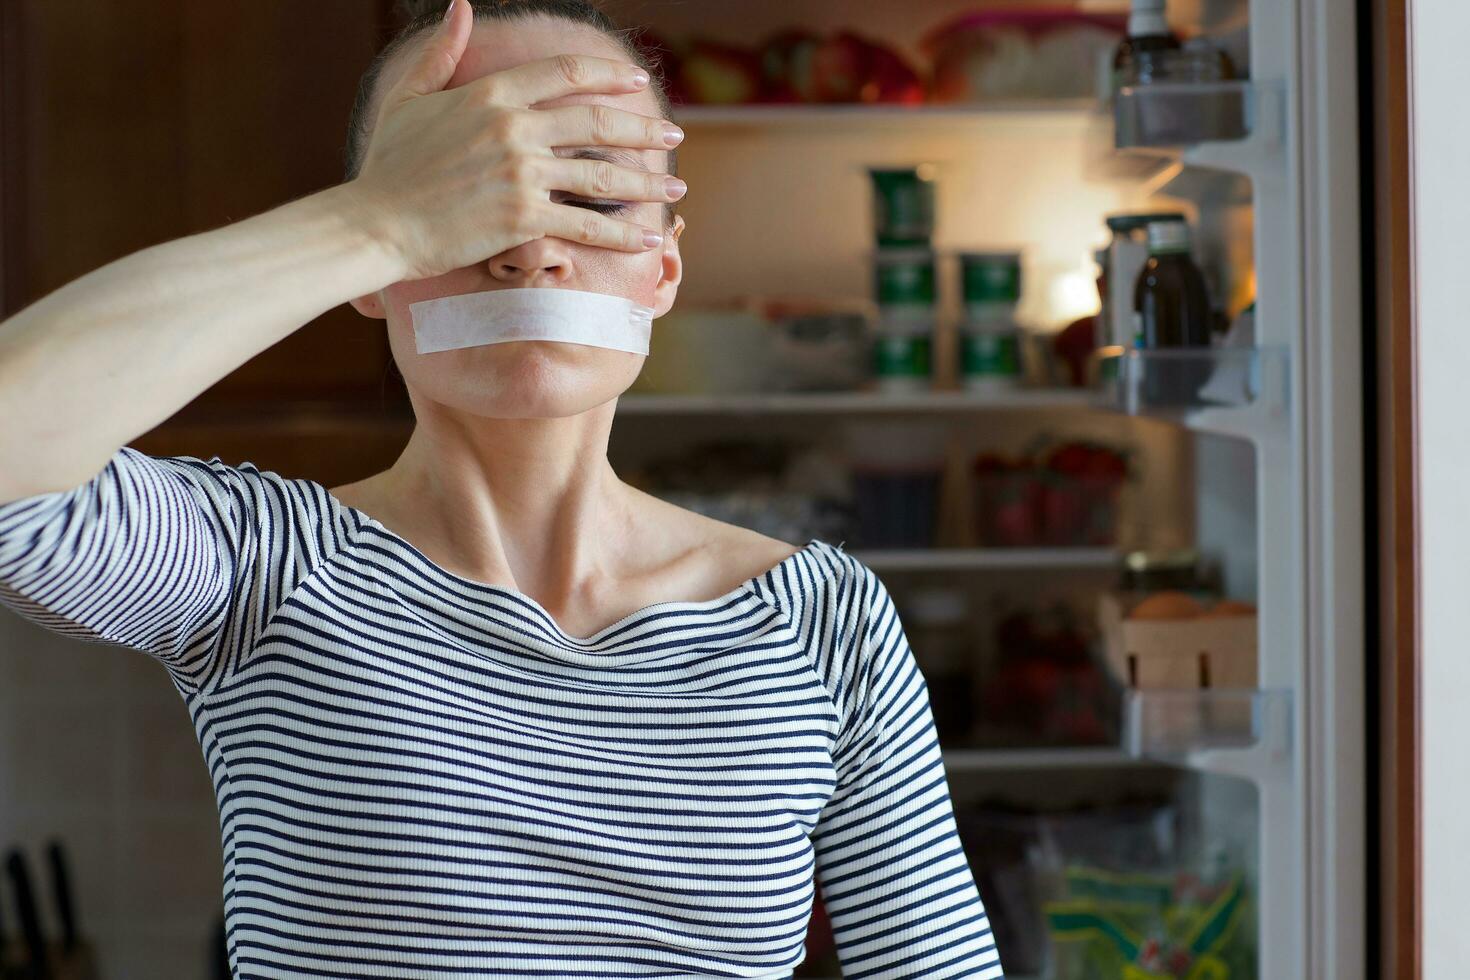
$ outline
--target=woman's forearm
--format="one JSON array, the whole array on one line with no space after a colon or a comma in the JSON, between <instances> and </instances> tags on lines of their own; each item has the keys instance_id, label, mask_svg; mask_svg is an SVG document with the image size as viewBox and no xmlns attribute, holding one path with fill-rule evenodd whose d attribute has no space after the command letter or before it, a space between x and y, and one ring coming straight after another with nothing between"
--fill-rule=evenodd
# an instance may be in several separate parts
<instances>
[{"instance_id":1,"label":"woman's forearm","mask_svg":"<svg viewBox=\"0 0 1470 980\"><path fill-rule=\"evenodd\" d=\"M220 228L152 246L114 261L42 298L0 324L0 501L74 487L96 474L120 447L164 421L221 378L327 310L402 279L399 260L356 203L350 185L338 185Z\"/></svg>"}]
</instances>

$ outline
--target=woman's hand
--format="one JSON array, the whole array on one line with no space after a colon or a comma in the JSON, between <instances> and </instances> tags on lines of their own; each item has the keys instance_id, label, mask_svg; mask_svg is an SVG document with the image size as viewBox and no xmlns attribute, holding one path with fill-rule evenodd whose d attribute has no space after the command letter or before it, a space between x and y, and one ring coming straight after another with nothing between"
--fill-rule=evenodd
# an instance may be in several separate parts
<instances>
[{"instance_id":1,"label":"woman's hand","mask_svg":"<svg viewBox=\"0 0 1470 980\"><path fill-rule=\"evenodd\" d=\"M602 105L577 105L537 111L529 106L575 92L629 92L639 90L635 67L623 61L571 54L537 60L445 90L466 47L473 21L465 4L456 1L445 24L426 43L402 78L384 94L359 176L346 184L378 236L400 256L407 280L427 278L467 266L546 235L635 253L659 244L645 238L662 232L573 205L551 202L551 190L568 191L580 197L666 203L683 195L666 191L665 176L601 161L557 158L552 147L603 144L666 151L683 137L666 141L664 120Z\"/></svg>"}]
</instances>

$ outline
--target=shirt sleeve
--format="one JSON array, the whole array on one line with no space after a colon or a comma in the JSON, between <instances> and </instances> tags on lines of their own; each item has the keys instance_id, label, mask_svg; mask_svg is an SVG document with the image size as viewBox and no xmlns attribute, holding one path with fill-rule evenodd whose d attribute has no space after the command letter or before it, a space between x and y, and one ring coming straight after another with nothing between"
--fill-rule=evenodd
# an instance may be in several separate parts
<instances>
[{"instance_id":1,"label":"shirt sleeve","mask_svg":"<svg viewBox=\"0 0 1470 980\"><path fill-rule=\"evenodd\" d=\"M86 641L106 643L144 652L161 661L184 693L201 691L230 672L253 645L271 614L304 574L331 550L330 522L317 519L329 499L324 489L308 481L286 479L247 462L238 467L188 456L150 456L125 445L93 479L73 489L40 494L0 504L0 603L45 629Z\"/></svg>"},{"instance_id":2,"label":"shirt sleeve","mask_svg":"<svg viewBox=\"0 0 1470 980\"><path fill-rule=\"evenodd\" d=\"M853 568L845 601L847 626L836 639L847 648L835 697L840 725L834 750L836 786L813 831L817 878L846 980L1001 978L1003 973L990 924L959 838L925 680L919 670L887 590L871 568L848 555Z\"/></svg>"}]
</instances>

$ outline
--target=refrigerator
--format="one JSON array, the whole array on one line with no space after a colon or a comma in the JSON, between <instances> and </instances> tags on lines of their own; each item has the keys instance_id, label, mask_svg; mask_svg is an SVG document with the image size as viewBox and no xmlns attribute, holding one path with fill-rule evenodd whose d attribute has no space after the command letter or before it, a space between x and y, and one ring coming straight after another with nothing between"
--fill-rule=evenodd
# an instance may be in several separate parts
<instances>
[{"instance_id":1,"label":"refrigerator","mask_svg":"<svg viewBox=\"0 0 1470 980\"><path fill-rule=\"evenodd\" d=\"M1100 386L1085 404L977 398L975 419L957 427L1003 441L1035 413L1066 412L1082 432L1092 414L1134 417L1152 467L1152 510L1216 562L1226 595L1257 605L1253 684L1131 688L1121 693L1118 752L972 752L963 745L944 746L960 819L977 798L970 781L1027 783L1041 795L1068 786L1172 779L1193 835L1224 844L1245 863L1254 976L1269 980L1366 977L1369 874L1365 654L1363 335L1358 28L1353 5L1325 0L1170 0L1169 22L1225 50L1237 69L1232 81L1167 83L1120 92L1113 104L1038 112L1023 103L976 106L679 106L674 116L688 132L680 168L689 181L686 284L679 303L711 301L744 291L866 293L871 255L862 168L913 163L937 168L939 223L951 247L1022 243L1033 250L1028 270L1055 287L1026 301L1055 321L1086 310L1073 287L1092 278L1091 250L1106 244L1106 214L1182 207L1189 215L1196 259L1211 269L1215 291L1254 299L1253 335L1191 355L1141 350L1099 351ZM924 28L976 6L942 1L853 7L819 3L754 4L735 11L654 2L613 6L668 36L710 35L751 39L782 25L824 32L853 28L917 51ZM847 451L894 460L914 450L914 429L866 415L852 419ZM678 421L652 406L626 397L612 451L639 456L641 415L677 440ZM941 548L926 557L857 548L898 594L910 569L945 567ZM1182 404L1153 401L1159 385L1184 374L1208 377L1235 392ZM1222 103L1236 108L1240 130L1178 138L1148 122L1205 127ZM1012 896L981 877L982 895L1001 913ZM1079 12L1125 16L1126 3L1081 3ZM762 425L777 426L770 405L759 409ZM966 574L958 557L943 574ZM1006 574L1025 575L1019 555ZM1087 586L1106 589L1110 570ZM742 403L743 425L758 410ZM1043 958L1034 975L1056 969Z\"/></svg>"}]
</instances>

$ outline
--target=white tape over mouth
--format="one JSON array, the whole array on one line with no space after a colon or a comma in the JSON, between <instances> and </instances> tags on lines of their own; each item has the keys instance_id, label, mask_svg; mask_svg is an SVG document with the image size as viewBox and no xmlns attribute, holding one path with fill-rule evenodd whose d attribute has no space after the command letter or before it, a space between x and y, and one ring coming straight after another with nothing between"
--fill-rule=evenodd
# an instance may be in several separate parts
<instances>
[{"instance_id":1,"label":"white tape over mouth","mask_svg":"<svg viewBox=\"0 0 1470 980\"><path fill-rule=\"evenodd\" d=\"M618 296L581 290L535 287L502 289L454 295L409 304L418 354L475 346L524 340L546 340L589 345L648 355L654 310Z\"/></svg>"}]
</instances>

